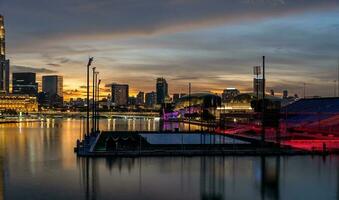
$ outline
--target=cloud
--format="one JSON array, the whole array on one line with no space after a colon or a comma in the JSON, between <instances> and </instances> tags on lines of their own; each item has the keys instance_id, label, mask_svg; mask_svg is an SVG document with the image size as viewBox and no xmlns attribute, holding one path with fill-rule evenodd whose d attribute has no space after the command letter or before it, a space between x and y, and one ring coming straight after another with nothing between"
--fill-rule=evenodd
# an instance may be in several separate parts
<instances>
[{"instance_id":1,"label":"cloud","mask_svg":"<svg viewBox=\"0 0 339 200\"><path fill-rule=\"evenodd\" d=\"M11 71L14 72L32 72L37 73L48 74L57 73L57 71L52 70L44 68L40 68L24 66L12 65L11 67Z\"/></svg>"},{"instance_id":2,"label":"cloud","mask_svg":"<svg viewBox=\"0 0 339 200\"><path fill-rule=\"evenodd\" d=\"M49 63L46 65L54 67L60 67L62 65L53 63Z\"/></svg>"},{"instance_id":3,"label":"cloud","mask_svg":"<svg viewBox=\"0 0 339 200\"><path fill-rule=\"evenodd\" d=\"M20 0L5 0L2 4L0 10L6 17L7 25L17 40L11 40L19 45L26 41L36 41L36 40L49 42L52 40L57 43L68 38L72 40L76 40L90 38L97 40L111 38L116 36L120 37L124 37L132 35L146 35L170 33L203 27L243 21L255 21L283 15L334 8L338 3L334 0L310 0L306 1L294 0L207 0L186 1L178 0L145 0L141 1L127 0L123 1L119 0L103 0L94 3L90 0L75 1L63 0L48 2L41 0L36 0L32 2L23 2Z\"/></svg>"},{"instance_id":4,"label":"cloud","mask_svg":"<svg viewBox=\"0 0 339 200\"><path fill-rule=\"evenodd\" d=\"M34 66L46 66L59 71L65 78L64 80L71 89L85 84L85 67L88 56L95 56L95 65L100 72L100 76L105 83L129 83L132 90L150 91L155 89L156 78L163 76L169 81L171 91L187 91L187 81L193 82L194 90L221 90L227 87L238 87L243 90L250 90L252 75L252 66L260 64L261 55L267 55L268 77L272 81L269 86L280 90L286 88L299 92L300 80L315 83L314 92L323 92L326 87L320 83L333 79L330 66L337 63L331 63L337 56L339 47L337 14L332 14L338 11L338 2L334 0L223 0L145 0L141 1L129 0L101 0L94 3L89 0L64 0L54 1L36 0L28 2L17 0L4 0L0 6L0 12L6 16L7 40L12 64ZM57 73L47 68L39 68L43 71L48 70Z\"/></svg>"}]
</instances>

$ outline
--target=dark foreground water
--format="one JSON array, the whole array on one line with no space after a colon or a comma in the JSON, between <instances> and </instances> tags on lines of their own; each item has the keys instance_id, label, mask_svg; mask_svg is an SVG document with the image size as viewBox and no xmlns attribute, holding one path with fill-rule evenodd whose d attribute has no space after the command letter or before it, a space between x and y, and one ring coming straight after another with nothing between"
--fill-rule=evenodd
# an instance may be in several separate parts
<instances>
[{"instance_id":1,"label":"dark foreground water","mask_svg":"<svg viewBox=\"0 0 339 200\"><path fill-rule=\"evenodd\" d=\"M40 123L29 123L0 125L0 190L1 198L8 199L164 199L284 199L289 200L308 199L323 200L328 199L339 200L339 157L331 156L327 157L311 156L277 157L176 157L132 158L99 158L95 159L77 158L73 152L73 148L76 140L80 134L80 125L79 120L69 119L58 119ZM105 120L101 125L101 129L114 129L118 130L131 129L153 130L158 128L158 121L140 119L138 120Z\"/></svg>"}]
</instances>

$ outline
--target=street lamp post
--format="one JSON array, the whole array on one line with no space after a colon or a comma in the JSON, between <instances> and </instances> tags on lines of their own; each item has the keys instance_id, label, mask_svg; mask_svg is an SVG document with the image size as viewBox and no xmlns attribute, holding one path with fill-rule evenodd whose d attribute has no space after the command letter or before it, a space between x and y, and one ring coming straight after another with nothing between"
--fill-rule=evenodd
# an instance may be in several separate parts
<instances>
[{"instance_id":1,"label":"street lamp post","mask_svg":"<svg viewBox=\"0 0 339 200\"><path fill-rule=\"evenodd\" d=\"M191 83L189 83L189 89L188 87L189 91L189 133L191 130Z\"/></svg>"},{"instance_id":2,"label":"street lamp post","mask_svg":"<svg viewBox=\"0 0 339 200\"><path fill-rule=\"evenodd\" d=\"M265 56L263 56L262 61L263 62L262 65L262 131L261 138L263 144L265 141L265 105L266 107L265 102Z\"/></svg>"},{"instance_id":3,"label":"street lamp post","mask_svg":"<svg viewBox=\"0 0 339 200\"><path fill-rule=\"evenodd\" d=\"M93 61L93 57L90 57L88 61L87 68L87 117L86 130L86 134L89 135L89 109L90 111L89 106L89 69Z\"/></svg>"},{"instance_id":4,"label":"street lamp post","mask_svg":"<svg viewBox=\"0 0 339 200\"><path fill-rule=\"evenodd\" d=\"M99 117L99 109L100 95L100 87L101 79L99 79L98 84L97 90L98 88L97 92L98 91L97 93L98 99L98 109L97 112ZM99 129L99 119L101 118L98 118L98 131Z\"/></svg>"},{"instance_id":5,"label":"street lamp post","mask_svg":"<svg viewBox=\"0 0 339 200\"><path fill-rule=\"evenodd\" d=\"M95 130L95 91L96 79L95 81L96 77L96 67L93 67L92 70L92 76L93 74L92 81L92 131L94 134Z\"/></svg>"}]
</instances>

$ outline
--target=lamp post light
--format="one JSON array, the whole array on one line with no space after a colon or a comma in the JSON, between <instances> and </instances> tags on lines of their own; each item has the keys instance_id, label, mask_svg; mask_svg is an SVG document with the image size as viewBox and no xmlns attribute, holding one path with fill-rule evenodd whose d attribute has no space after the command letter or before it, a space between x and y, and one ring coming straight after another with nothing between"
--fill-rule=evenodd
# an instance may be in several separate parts
<instances>
[{"instance_id":1,"label":"lamp post light","mask_svg":"<svg viewBox=\"0 0 339 200\"><path fill-rule=\"evenodd\" d=\"M96 77L96 67L93 67L92 70L92 77L93 75L92 80L92 131L94 134L95 130L95 91L96 79L95 81Z\"/></svg>"},{"instance_id":2,"label":"lamp post light","mask_svg":"<svg viewBox=\"0 0 339 200\"><path fill-rule=\"evenodd\" d=\"M90 57L88 61L87 68L87 117L86 130L86 134L89 135L89 109L90 111L89 106L90 106L89 103L89 69L93 61L93 57Z\"/></svg>"},{"instance_id":3,"label":"lamp post light","mask_svg":"<svg viewBox=\"0 0 339 200\"><path fill-rule=\"evenodd\" d=\"M97 105L98 99L97 101L98 97L97 99L98 91L98 76L99 72L95 72L95 88L94 103L94 127L95 131L99 130L97 128L98 121L97 116Z\"/></svg>"},{"instance_id":4,"label":"lamp post light","mask_svg":"<svg viewBox=\"0 0 339 200\"><path fill-rule=\"evenodd\" d=\"M97 100L98 104L97 113L98 118L97 121L97 129L99 132L99 118L100 120L99 115L99 109L100 95L100 87L101 79L98 80L97 91Z\"/></svg>"},{"instance_id":5,"label":"lamp post light","mask_svg":"<svg viewBox=\"0 0 339 200\"><path fill-rule=\"evenodd\" d=\"M265 101L265 56L262 57L262 63L263 61L262 66L262 131L261 138L263 145L265 141L266 128L265 130L265 112L266 108Z\"/></svg>"}]
</instances>

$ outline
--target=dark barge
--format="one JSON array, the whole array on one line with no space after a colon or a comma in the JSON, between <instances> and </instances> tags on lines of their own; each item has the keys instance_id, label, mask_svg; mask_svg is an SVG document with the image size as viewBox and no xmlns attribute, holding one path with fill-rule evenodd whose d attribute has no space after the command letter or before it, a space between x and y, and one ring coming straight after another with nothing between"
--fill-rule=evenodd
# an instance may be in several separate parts
<instances>
[{"instance_id":1,"label":"dark barge","mask_svg":"<svg viewBox=\"0 0 339 200\"><path fill-rule=\"evenodd\" d=\"M224 135L210 133L190 132L171 132L129 131L103 131L103 132L86 137L83 141L78 141L75 150L78 156L89 157L101 157L110 156L125 157L148 156L211 156L234 155L244 156L269 155L295 155L318 154L324 155L324 152L312 152L279 146L273 143L266 143L264 145L257 141L245 141Z\"/></svg>"}]
</instances>

